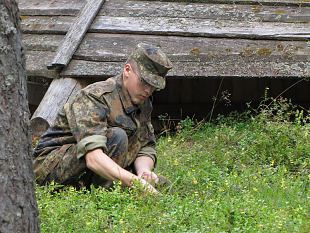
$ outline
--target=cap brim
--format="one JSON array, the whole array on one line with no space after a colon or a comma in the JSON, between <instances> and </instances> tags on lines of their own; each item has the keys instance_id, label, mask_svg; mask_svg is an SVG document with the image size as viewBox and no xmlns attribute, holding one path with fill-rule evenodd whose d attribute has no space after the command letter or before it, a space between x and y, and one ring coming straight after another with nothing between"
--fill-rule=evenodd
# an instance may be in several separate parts
<instances>
[{"instance_id":1,"label":"cap brim","mask_svg":"<svg viewBox=\"0 0 310 233\"><path fill-rule=\"evenodd\" d=\"M139 69L140 71L141 78L147 82L149 84L157 89L159 89L160 90L165 88L166 82L165 78L156 74L154 74L146 70L143 70Z\"/></svg>"}]
</instances>

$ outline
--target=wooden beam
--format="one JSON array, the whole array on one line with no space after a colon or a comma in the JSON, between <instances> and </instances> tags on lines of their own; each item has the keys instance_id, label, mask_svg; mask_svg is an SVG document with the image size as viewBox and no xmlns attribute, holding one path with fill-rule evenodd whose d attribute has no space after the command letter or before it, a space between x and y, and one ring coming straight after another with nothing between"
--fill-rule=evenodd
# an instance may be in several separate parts
<instances>
[{"instance_id":1,"label":"wooden beam","mask_svg":"<svg viewBox=\"0 0 310 233\"><path fill-rule=\"evenodd\" d=\"M22 36L22 40L24 47L28 53L28 51L49 51L54 52L56 51L63 40L64 39L64 35L57 35L49 34L51 35L45 34L44 35L38 34L23 34Z\"/></svg>"},{"instance_id":2,"label":"wooden beam","mask_svg":"<svg viewBox=\"0 0 310 233\"><path fill-rule=\"evenodd\" d=\"M65 37L64 41L58 50L56 55L51 64L48 68L61 68L67 66L72 57L72 56L82 40L89 27L93 21L105 0L89 0L81 11L78 17L72 26L67 33Z\"/></svg>"},{"instance_id":3,"label":"wooden beam","mask_svg":"<svg viewBox=\"0 0 310 233\"><path fill-rule=\"evenodd\" d=\"M174 18L167 18L163 17L155 18L119 17L98 16L91 27L89 32L95 32L106 33L110 32L117 33L122 33L167 35L190 36L237 38L262 39L270 39L285 40L289 39L302 40L310 40L310 29L309 24L304 23L296 24L262 22L241 22L218 20L218 21L202 19Z\"/></svg>"},{"instance_id":4,"label":"wooden beam","mask_svg":"<svg viewBox=\"0 0 310 233\"><path fill-rule=\"evenodd\" d=\"M194 19L195 18L175 18L159 17L155 18L149 17L122 17L98 16L91 26L88 32L108 33L119 33L155 35L171 35L193 37L212 37L227 38L260 39L289 40L310 40L310 30L309 23L253 22L222 20ZM61 16L57 17L29 17L22 20L22 29L24 33L47 34L62 34L66 33L75 17L65 17Z\"/></svg>"},{"instance_id":5,"label":"wooden beam","mask_svg":"<svg viewBox=\"0 0 310 233\"><path fill-rule=\"evenodd\" d=\"M73 23L75 19L75 17L71 16L21 16L21 28L23 33L27 34L50 34L65 35Z\"/></svg>"},{"instance_id":6,"label":"wooden beam","mask_svg":"<svg viewBox=\"0 0 310 233\"><path fill-rule=\"evenodd\" d=\"M223 58L222 60L212 60L205 62L173 62L174 67L168 74L168 78L172 77L176 78L181 77L191 78L198 77L206 78L217 77L242 77L246 78L263 77L292 78L295 77L297 78L310 77L310 61L288 61L284 62L278 61L266 61L262 60L258 61L253 61L241 58L236 58L232 56L228 59ZM100 79L113 76L121 72L124 62L98 62L78 60L72 59L68 67L63 70L60 74L63 77L74 77L93 78Z\"/></svg>"},{"instance_id":7,"label":"wooden beam","mask_svg":"<svg viewBox=\"0 0 310 233\"><path fill-rule=\"evenodd\" d=\"M166 2L172 2L170 1L176 2L174 1L181 2L203 3L214 4L245 4L258 5L262 5L281 6L279 5L286 6L310 6L310 4L309 0L148 0L146 1Z\"/></svg>"},{"instance_id":8,"label":"wooden beam","mask_svg":"<svg viewBox=\"0 0 310 233\"><path fill-rule=\"evenodd\" d=\"M83 0L59 0L55 1L47 0L17 0L18 5L20 12L20 14L24 16L27 15L46 15L44 16L50 15L48 16L57 15L65 15L76 16L85 3L85 1Z\"/></svg>"},{"instance_id":9,"label":"wooden beam","mask_svg":"<svg viewBox=\"0 0 310 233\"><path fill-rule=\"evenodd\" d=\"M171 36L137 35L126 34L125 36L121 34L110 34L88 33L74 55L74 59L92 61L109 62L124 62L138 42L154 43L163 48L172 61L187 61L192 62L197 61L204 62L227 59L225 60L234 59L237 57L242 58L251 62L256 61L278 61L282 62L289 61L306 61L310 56L310 49L307 41L287 41L265 40L228 39L224 38L185 37Z\"/></svg>"},{"instance_id":10,"label":"wooden beam","mask_svg":"<svg viewBox=\"0 0 310 233\"><path fill-rule=\"evenodd\" d=\"M26 66L27 76L33 76L49 78L58 78L60 73L55 70L49 70L48 71L47 66L55 55L55 52L43 51L26 51L25 55L26 57Z\"/></svg>"},{"instance_id":11,"label":"wooden beam","mask_svg":"<svg viewBox=\"0 0 310 233\"><path fill-rule=\"evenodd\" d=\"M307 41L252 40L215 38L163 36L141 35L105 34L88 33L79 47L74 56L73 63L61 74L77 77L81 75L86 78L95 77L99 78L101 74L105 77L112 76L121 71L121 67L135 46L139 41L157 44L163 48L173 62L178 62L185 73L180 76L201 76L208 66L213 67L205 76L208 77L215 75L217 69L218 75L234 76L235 75L244 77L254 75L255 77L266 76L275 72L281 67L287 69L286 76L301 74L304 69L304 76L306 76L310 53L309 47ZM58 35L25 35L24 41L27 51L26 55L27 59L27 69L28 75L53 78L58 76L54 70L47 70L46 66L52 59L55 55L58 43L60 43L62 36ZM188 62L190 64L197 64L203 70L192 69L185 64L183 64ZM273 69L268 67L271 62L276 63L278 68ZM241 67L238 73L238 64ZM287 71L290 67L292 71ZM248 67L248 70L242 67ZM288 63L289 67L285 68ZM183 46L175 46L177 44ZM244 72L243 76L240 72ZM280 72L277 77L283 72Z\"/></svg>"},{"instance_id":12,"label":"wooden beam","mask_svg":"<svg viewBox=\"0 0 310 233\"><path fill-rule=\"evenodd\" d=\"M290 6L277 6L255 5L218 4L210 4L208 0L203 3L177 2L168 2L148 1L143 1L131 0L127 1L119 0L115 0L111 1L107 1L104 6L97 15L107 16L130 17L162 17L177 18L181 17L186 18L207 19L240 21L251 22L283 22L306 23L310 22L310 7Z\"/></svg>"}]
</instances>

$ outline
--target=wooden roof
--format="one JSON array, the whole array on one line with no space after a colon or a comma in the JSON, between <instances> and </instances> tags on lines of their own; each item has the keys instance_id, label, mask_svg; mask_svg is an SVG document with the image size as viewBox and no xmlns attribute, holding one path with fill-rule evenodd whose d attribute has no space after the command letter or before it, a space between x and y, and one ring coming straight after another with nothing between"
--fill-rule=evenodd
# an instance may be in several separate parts
<instances>
[{"instance_id":1,"label":"wooden roof","mask_svg":"<svg viewBox=\"0 0 310 233\"><path fill-rule=\"evenodd\" d=\"M173 1L169 2L130 0L106 0L91 24L68 65L61 70L48 70L46 66L51 66L52 62L68 31L76 21L87 2L83 0L18 0L22 21L23 40L26 50L27 68L28 76L37 76L50 78L63 77L107 77L117 74L120 70L129 53L138 42L149 42L160 45L168 54L174 64L174 69L167 76L184 77L188 78L196 77L310 77L310 71L310 4L310 0L229 0Z\"/></svg>"}]
</instances>

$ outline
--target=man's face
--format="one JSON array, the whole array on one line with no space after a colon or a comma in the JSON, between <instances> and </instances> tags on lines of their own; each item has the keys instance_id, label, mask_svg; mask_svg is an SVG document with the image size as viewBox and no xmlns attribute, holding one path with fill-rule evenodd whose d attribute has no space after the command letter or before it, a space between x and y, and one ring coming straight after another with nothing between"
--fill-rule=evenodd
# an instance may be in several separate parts
<instances>
[{"instance_id":1,"label":"man's face","mask_svg":"<svg viewBox=\"0 0 310 233\"><path fill-rule=\"evenodd\" d=\"M124 85L128 92L130 96L133 103L137 105L142 103L146 100L151 96L155 89L155 88L144 81L137 70L133 68L130 64L126 64L124 68L123 75L123 79Z\"/></svg>"}]
</instances>

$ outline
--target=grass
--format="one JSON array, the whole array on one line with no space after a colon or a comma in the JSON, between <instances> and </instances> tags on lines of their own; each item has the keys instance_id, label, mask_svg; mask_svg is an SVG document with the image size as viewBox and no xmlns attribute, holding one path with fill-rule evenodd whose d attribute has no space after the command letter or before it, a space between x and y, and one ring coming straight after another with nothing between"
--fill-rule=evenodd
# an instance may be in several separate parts
<instances>
[{"instance_id":1,"label":"grass","mask_svg":"<svg viewBox=\"0 0 310 233\"><path fill-rule=\"evenodd\" d=\"M237 114L226 117L219 117L212 122L196 124L191 120L187 119L181 122L181 130L177 135L161 137L158 141L158 154L159 160L157 172L169 178L173 183L173 193L168 193L165 189L160 196L145 195L141 189L123 189L118 183L113 191L96 188L89 190L78 190L68 187L60 192L53 192L57 185L51 185L37 188L37 195L41 221L41 232L231 232L309 232L310 226L310 193L309 189L310 177L310 128L309 119L301 112L285 109L286 103L279 107L262 105L258 114L253 115L245 114ZM291 120L293 112L295 121Z\"/></svg>"}]
</instances>

